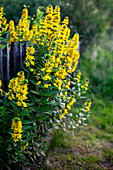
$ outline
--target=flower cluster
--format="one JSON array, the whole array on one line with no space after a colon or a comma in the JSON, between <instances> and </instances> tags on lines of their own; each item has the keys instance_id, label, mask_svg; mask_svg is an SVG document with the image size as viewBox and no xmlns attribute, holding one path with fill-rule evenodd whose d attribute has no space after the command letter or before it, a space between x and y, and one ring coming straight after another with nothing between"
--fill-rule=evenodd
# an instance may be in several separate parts
<instances>
[{"instance_id":1,"label":"flower cluster","mask_svg":"<svg viewBox=\"0 0 113 170\"><path fill-rule=\"evenodd\" d=\"M11 20L10 19L9 26L10 39L9 43L13 42L17 42L18 36L16 30L15 32L15 27L14 22L15 21Z\"/></svg>"},{"instance_id":2,"label":"flower cluster","mask_svg":"<svg viewBox=\"0 0 113 170\"><path fill-rule=\"evenodd\" d=\"M0 111L1 123L7 125L4 131L2 130L3 126L1 124L0 135L2 138L0 140L4 141L5 150L10 150L18 157L17 161L24 161L26 151L24 151L28 145L28 141L31 147L36 151L38 155L42 152L41 148L45 148L45 140L48 133L50 129L56 126L65 128L71 126L76 126L83 125L89 114L91 103L90 99L84 104L82 108L77 107L76 113L71 113L72 106L77 100L86 97L83 96L87 89L89 81L82 81L81 71L76 71L77 69L78 60L80 56L78 49L79 41L79 36L77 33L70 39L70 30L68 26L69 20L67 16L63 21L61 21L60 12L60 7L56 6L54 10L51 4L47 8L46 14L42 20L37 25L37 21L33 22L32 28L30 31L30 21L28 15L28 11L25 6L24 10L23 8L21 19L20 18L18 26L15 27L14 21L11 20L9 23L9 37L10 35L9 45L12 42L27 41L28 46L26 52L26 57L24 62L25 66L23 68L25 71L25 75L23 71L22 71L17 74L17 77L11 79L8 86L8 92L2 92L2 82L0 79L0 94L3 95L4 94L3 101L1 104ZM3 9L1 6L0 11L0 30L7 21L3 17ZM12 130L12 142L9 146L9 135L6 134L11 134L11 128ZM10 153L6 152L5 154L8 155L8 159ZM63 120L67 117L68 121ZM3 147L0 141L0 147ZM20 157L20 151L22 159ZM26 74L27 80L25 77ZM36 146L38 147L36 150Z\"/></svg>"},{"instance_id":3,"label":"flower cluster","mask_svg":"<svg viewBox=\"0 0 113 170\"><path fill-rule=\"evenodd\" d=\"M12 121L12 125L11 128L13 131L12 137L14 142L20 141L19 140L21 137L22 139L22 133L21 135L22 131L22 123L19 117L15 117Z\"/></svg>"},{"instance_id":4,"label":"flower cluster","mask_svg":"<svg viewBox=\"0 0 113 170\"><path fill-rule=\"evenodd\" d=\"M77 83L79 83L81 78L81 73L78 69L77 74Z\"/></svg>"},{"instance_id":5,"label":"flower cluster","mask_svg":"<svg viewBox=\"0 0 113 170\"><path fill-rule=\"evenodd\" d=\"M33 30L30 30L30 23L28 19L28 12L27 8L24 8L22 12L22 15L20 20L19 21L18 27L17 25L15 30L14 20L13 22L12 19L9 23L9 33L10 37L9 44L11 44L11 42L24 41L30 41L32 38L32 36L35 40L36 28L37 27L33 26Z\"/></svg>"},{"instance_id":6,"label":"flower cluster","mask_svg":"<svg viewBox=\"0 0 113 170\"><path fill-rule=\"evenodd\" d=\"M33 47L27 47L26 54L25 63L26 67L29 67L31 64L33 67L35 58L34 56L35 50ZM31 72L33 72L34 71L32 67Z\"/></svg>"},{"instance_id":7,"label":"flower cluster","mask_svg":"<svg viewBox=\"0 0 113 170\"><path fill-rule=\"evenodd\" d=\"M38 86L43 85L45 89L46 88L53 86L53 88L55 88L59 90L63 89L64 93L68 91L69 89L70 83L70 79L67 79L67 75L70 74L75 71L77 66L79 57L80 57L78 49L79 36L76 32L72 39L69 39L70 35L70 30L68 27L68 17L66 17L61 23L60 12L60 7L56 6L54 10L53 9L52 5L48 5L46 14L47 13L44 18L40 21L39 34L37 41L40 46L42 46L46 45L47 47L47 52L44 56L45 58L43 62L43 66L42 66L41 70L37 71L36 78L38 80L37 84ZM68 113L68 109L70 109L70 105L66 105L68 106L65 108L61 108L63 109L62 111L64 115Z\"/></svg>"},{"instance_id":8,"label":"flower cluster","mask_svg":"<svg viewBox=\"0 0 113 170\"><path fill-rule=\"evenodd\" d=\"M70 30L68 27L68 17L66 17L61 23L60 12L60 7L56 6L54 10L51 4L47 8L46 14L45 16L40 22L39 30L37 30L37 28L36 24L33 24L32 28L34 37L33 40L35 45L37 42L36 50L39 51L45 47L46 47L46 50L42 57L42 61L41 58L41 53L39 57L38 55L33 56L35 51L33 47L28 47L27 50L25 62L26 67L34 74L37 81L36 85L40 88L43 86L45 88L58 89L59 91L60 99L61 101L66 103L65 106L61 107L60 112L61 113L60 118L61 119L67 114L76 100L69 92L71 81L71 79L67 76L73 73L76 69L77 68L78 60L80 56L78 49L79 40L79 36L77 33L72 37L74 38L70 39ZM80 91L80 87L81 72L77 70L77 75L76 82L78 85L79 92ZM88 81L84 86L85 91L88 85ZM36 62L37 64L34 63Z\"/></svg>"},{"instance_id":9,"label":"flower cluster","mask_svg":"<svg viewBox=\"0 0 113 170\"><path fill-rule=\"evenodd\" d=\"M37 40L39 33L37 27L38 26L34 23L32 26L33 35L32 36L32 42L35 44L37 44Z\"/></svg>"},{"instance_id":10,"label":"flower cluster","mask_svg":"<svg viewBox=\"0 0 113 170\"><path fill-rule=\"evenodd\" d=\"M81 88L85 90L86 91L87 91L89 82L87 79L84 85L81 85Z\"/></svg>"},{"instance_id":11,"label":"flower cluster","mask_svg":"<svg viewBox=\"0 0 113 170\"><path fill-rule=\"evenodd\" d=\"M0 93L3 97L3 90L1 89L2 85L2 81L0 79Z\"/></svg>"},{"instance_id":12,"label":"flower cluster","mask_svg":"<svg viewBox=\"0 0 113 170\"><path fill-rule=\"evenodd\" d=\"M19 21L19 26L17 32L18 32L20 37L21 37L21 41L25 40L23 41L29 41L32 37L33 31L31 30L29 30L30 24L28 21L28 12L27 8L24 8L22 12L22 16L20 20Z\"/></svg>"},{"instance_id":13,"label":"flower cluster","mask_svg":"<svg viewBox=\"0 0 113 170\"><path fill-rule=\"evenodd\" d=\"M0 37L2 33L6 31L7 31L8 27L7 20L4 16L3 18L3 7L0 7Z\"/></svg>"},{"instance_id":14,"label":"flower cluster","mask_svg":"<svg viewBox=\"0 0 113 170\"><path fill-rule=\"evenodd\" d=\"M9 88L9 92L7 94L6 92L6 97L7 95L9 100L15 99L18 106L27 107L27 103L23 101L27 99L28 87L27 88L28 84L27 85L28 81L25 79L24 72L22 71L17 74L18 75L17 77L10 80L8 87Z\"/></svg>"},{"instance_id":15,"label":"flower cluster","mask_svg":"<svg viewBox=\"0 0 113 170\"><path fill-rule=\"evenodd\" d=\"M61 24L60 19L60 10L59 6L56 6L53 12L53 8L51 5L47 7L47 13L44 19L40 21L39 33L39 37L37 39L38 44L41 45L47 45L48 54L45 54L45 64L43 68L41 68L37 74L37 76L40 76L40 80L39 78L37 79L38 81L37 85L40 85L42 80L44 80L46 85L43 86L46 87L50 86L51 81L51 77L54 73L55 78L54 79L54 86L61 90L63 84L67 77L67 73L71 73L76 70L76 67L78 62L79 56L79 52L77 51L79 38L78 34L75 34L73 38L69 40L70 32L70 30L67 25L68 25L68 18L67 16ZM66 81L65 82L65 86L69 88ZM41 72L43 76L41 78Z\"/></svg>"}]
</instances>

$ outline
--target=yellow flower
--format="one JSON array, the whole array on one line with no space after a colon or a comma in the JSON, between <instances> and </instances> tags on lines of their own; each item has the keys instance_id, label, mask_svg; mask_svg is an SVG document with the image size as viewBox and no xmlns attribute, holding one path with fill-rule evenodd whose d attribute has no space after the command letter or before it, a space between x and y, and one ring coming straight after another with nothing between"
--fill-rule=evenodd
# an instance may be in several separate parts
<instances>
[{"instance_id":1,"label":"yellow flower","mask_svg":"<svg viewBox=\"0 0 113 170\"><path fill-rule=\"evenodd\" d=\"M84 88L86 87L83 85L81 85L82 90Z\"/></svg>"},{"instance_id":2,"label":"yellow flower","mask_svg":"<svg viewBox=\"0 0 113 170\"><path fill-rule=\"evenodd\" d=\"M21 102L19 100L17 103L18 106L21 106Z\"/></svg>"},{"instance_id":3,"label":"yellow flower","mask_svg":"<svg viewBox=\"0 0 113 170\"><path fill-rule=\"evenodd\" d=\"M26 54L25 63L26 67L29 67L30 65L34 65L34 63L35 57L33 56L35 52L35 49L32 47L27 47L27 48L26 52L27 50ZM29 70L32 72L35 70L32 68Z\"/></svg>"},{"instance_id":4,"label":"yellow flower","mask_svg":"<svg viewBox=\"0 0 113 170\"><path fill-rule=\"evenodd\" d=\"M44 86L45 88L49 88L47 87L50 85L46 84Z\"/></svg>"},{"instance_id":5,"label":"yellow flower","mask_svg":"<svg viewBox=\"0 0 113 170\"><path fill-rule=\"evenodd\" d=\"M68 112L68 110L66 109L64 109L64 114L67 114Z\"/></svg>"},{"instance_id":6,"label":"yellow flower","mask_svg":"<svg viewBox=\"0 0 113 170\"><path fill-rule=\"evenodd\" d=\"M35 84L39 85L41 84L41 81L37 81L39 82Z\"/></svg>"},{"instance_id":7,"label":"yellow flower","mask_svg":"<svg viewBox=\"0 0 113 170\"><path fill-rule=\"evenodd\" d=\"M63 95L63 99L65 99L65 95Z\"/></svg>"},{"instance_id":8,"label":"yellow flower","mask_svg":"<svg viewBox=\"0 0 113 170\"><path fill-rule=\"evenodd\" d=\"M71 109L70 105L67 105L67 107L70 111Z\"/></svg>"},{"instance_id":9,"label":"yellow flower","mask_svg":"<svg viewBox=\"0 0 113 170\"><path fill-rule=\"evenodd\" d=\"M2 86L2 81L0 79L0 89Z\"/></svg>"}]
</instances>

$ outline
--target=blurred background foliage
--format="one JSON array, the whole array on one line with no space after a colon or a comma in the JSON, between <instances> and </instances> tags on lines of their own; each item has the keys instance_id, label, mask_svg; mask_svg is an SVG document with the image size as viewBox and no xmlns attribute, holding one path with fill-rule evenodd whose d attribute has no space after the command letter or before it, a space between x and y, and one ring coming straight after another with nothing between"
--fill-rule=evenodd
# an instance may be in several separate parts
<instances>
[{"instance_id":1,"label":"blurred background foliage","mask_svg":"<svg viewBox=\"0 0 113 170\"><path fill-rule=\"evenodd\" d=\"M50 4L52 4L54 8L58 4L61 8L61 15L62 21L66 15L67 16L69 17L69 26L71 30L71 35L72 37L75 32L78 32L80 36L81 56L79 67L84 75L88 75L87 76L90 80L90 84L91 92L93 92L97 94L101 93L103 96L106 95L112 98L113 90L112 86L113 82L113 35L112 37L113 31L113 5L112 0L42 0L25 0L27 1L19 0L0 0L0 3L4 8L5 15L8 20L8 21L12 19L14 20L16 24L17 24L20 17L23 6L24 5L29 6L29 16L34 17L38 11L37 10L39 6L43 6L42 10L46 13L46 7ZM39 20L40 16L39 17L39 13L35 19Z\"/></svg>"}]
</instances>

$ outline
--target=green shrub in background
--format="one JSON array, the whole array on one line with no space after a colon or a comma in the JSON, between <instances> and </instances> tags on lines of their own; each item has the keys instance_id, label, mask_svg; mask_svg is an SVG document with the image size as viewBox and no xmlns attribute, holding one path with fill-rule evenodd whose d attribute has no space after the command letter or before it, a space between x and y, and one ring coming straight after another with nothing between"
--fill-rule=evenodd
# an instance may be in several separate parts
<instances>
[{"instance_id":1,"label":"green shrub in background","mask_svg":"<svg viewBox=\"0 0 113 170\"><path fill-rule=\"evenodd\" d=\"M66 127L77 128L81 125L86 125L88 119L91 103L91 101L85 99L85 102L81 108L76 107L76 113L72 114L71 109L72 105L79 99L84 99L88 86L89 80L82 80L80 71L76 71L78 62L80 55L78 50L79 36L77 33L70 40L70 30L68 27L68 16L61 22L60 13L60 7L56 6L54 10L52 6L48 5L45 17L40 20L40 24L37 26L37 21L33 23L32 29L30 31L30 23L28 19L28 11L26 5L22 12L22 16L19 21L19 25L15 27L14 22L10 20L8 28L10 37L9 42L9 46L11 42L26 41L29 43L26 52L26 56L23 67L24 71L19 72L16 77L10 80L8 87L8 92L2 91L2 83L0 80L0 96L1 100L0 115L0 161L1 169L10 168L12 164L19 163L19 165L24 167L32 162L34 164L40 154L44 154L44 151L47 147L47 139L51 137L49 135L52 128L61 128L66 129ZM6 18L3 18L3 8L0 6L0 21L2 23L7 22ZM3 41L2 35L5 34L3 26L5 25L1 24L0 31L1 29L1 45L3 45L2 39ZM74 77L71 76L74 71Z\"/></svg>"},{"instance_id":2,"label":"green shrub in background","mask_svg":"<svg viewBox=\"0 0 113 170\"><path fill-rule=\"evenodd\" d=\"M39 0L35 0L31 1L27 0L25 2L21 0L18 0L18 2L15 0L7 0L9 1L2 0L1 3L1 4L5 9L6 17L8 20L9 22L12 18L14 20L17 25L19 18L20 18L22 9L24 4L27 6L30 6L29 14L32 18L35 13L36 15L37 9L39 6L43 6L46 7L49 3L53 5L53 6L58 5L60 5L62 12L61 16L63 20L67 15L70 19L70 28L72 29L71 34L72 37L75 32L79 32L81 39L82 41L83 39L83 46L85 46L90 42L96 37L97 37L103 32L107 30L107 29L110 30L112 29L112 0L101 0L97 1L93 0L56 0L58 1L52 0L54 1L48 0L42 0L44 1ZM17 12L18 10L18 14L17 16ZM12 10L13 8L13 12Z\"/></svg>"},{"instance_id":3,"label":"green shrub in background","mask_svg":"<svg viewBox=\"0 0 113 170\"><path fill-rule=\"evenodd\" d=\"M90 86L92 91L96 94L100 93L104 96L107 96L112 97L113 91L112 85L113 83L113 41L111 36L111 38L107 35L103 35L99 41L98 42L94 41L94 44L91 48L90 44L85 54L85 55L86 56L82 55L81 60L80 69L85 71L83 72L89 77L91 85L90 83Z\"/></svg>"}]
</instances>

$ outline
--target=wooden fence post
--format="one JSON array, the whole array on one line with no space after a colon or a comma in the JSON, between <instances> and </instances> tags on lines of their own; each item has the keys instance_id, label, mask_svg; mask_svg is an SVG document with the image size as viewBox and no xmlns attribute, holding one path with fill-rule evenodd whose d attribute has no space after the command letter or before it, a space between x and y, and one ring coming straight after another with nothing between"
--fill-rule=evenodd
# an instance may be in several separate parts
<instances>
[{"instance_id":1,"label":"wooden fence post","mask_svg":"<svg viewBox=\"0 0 113 170\"><path fill-rule=\"evenodd\" d=\"M28 42L24 41L23 46L23 54L22 52L23 63L25 61L26 55L27 43Z\"/></svg>"},{"instance_id":2,"label":"wooden fence post","mask_svg":"<svg viewBox=\"0 0 113 170\"><path fill-rule=\"evenodd\" d=\"M17 72L22 71L22 63L23 65L22 56L22 47L20 42L17 42Z\"/></svg>"},{"instance_id":3,"label":"wooden fence post","mask_svg":"<svg viewBox=\"0 0 113 170\"><path fill-rule=\"evenodd\" d=\"M1 44L0 46L0 79L2 82L2 89L3 87L3 62L2 53Z\"/></svg>"},{"instance_id":4,"label":"wooden fence post","mask_svg":"<svg viewBox=\"0 0 113 170\"><path fill-rule=\"evenodd\" d=\"M1 45L0 43L0 79L2 82L2 88L6 91L8 90L8 86L10 79L13 79L11 78L16 77L18 72L23 70L22 65L23 67L23 63L25 60L26 56L27 42L24 42L22 47L21 42L17 42L17 49L15 44L13 41L11 44L11 48L9 53L9 49L8 42L6 42L3 44L7 46L2 50Z\"/></svg>"},{"instance_id":5,"label":"wooden fence post","mask_svg":"<svg viewBox=\"0 0 113 170\"><path fill-rule=\"evenodd\" d=\"M8 42L7 42L3 44L7 45L6 46L3 50L3 80L4 84L3 82L4 87L3 85L4 90L6 90L7 92L9 82L10 80L10 75L9 77L10 72L9 74L10 61L9 50Z\"/></svg>"},{"instance_id":6,"label":"wooden fence post","mask_svg":"<svg viewBox=\"0 0 113 170\"><path fill-rule=\"evenodd\" d=\"M10 78L13 79L11 78L16 77L17 71L17 50L14 42L11 43L10 57Z\"/></svg>"}]
</instances>

